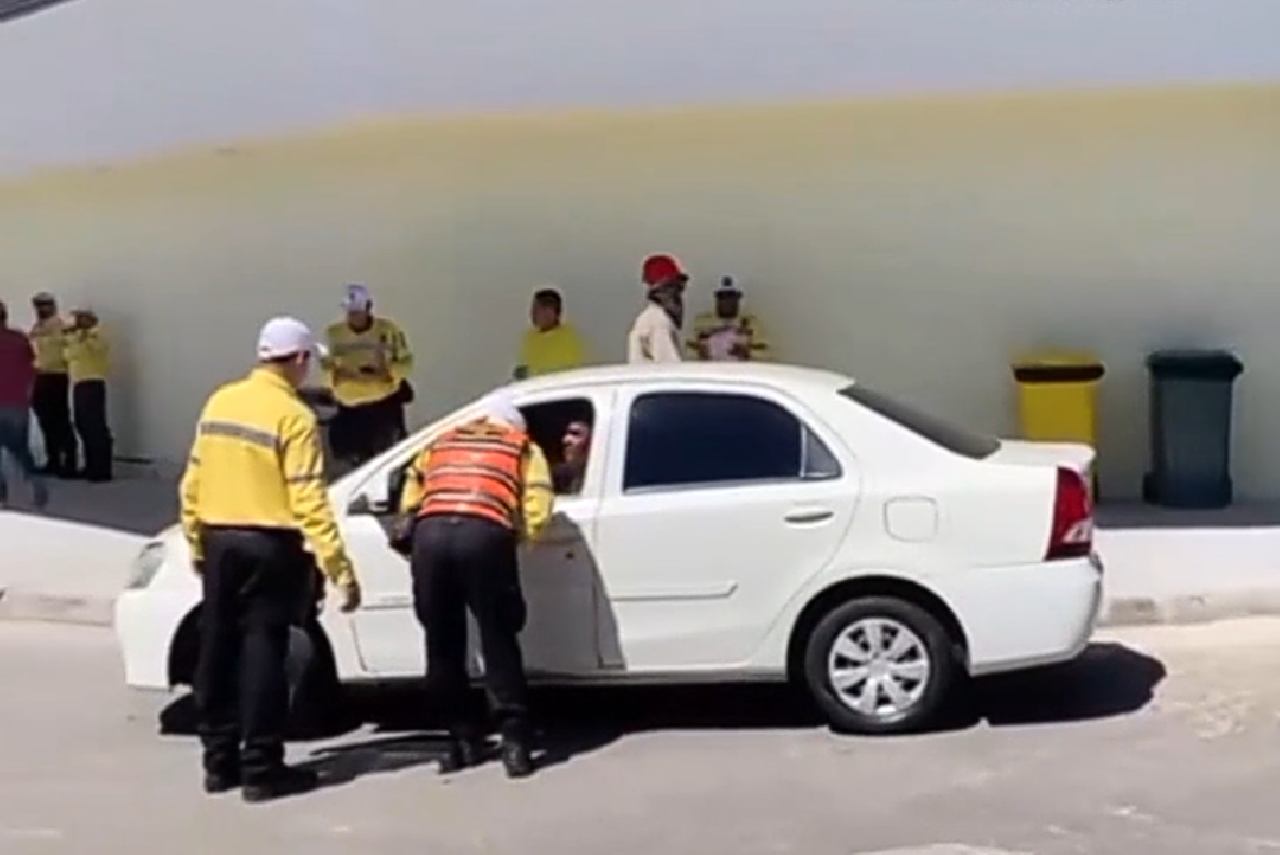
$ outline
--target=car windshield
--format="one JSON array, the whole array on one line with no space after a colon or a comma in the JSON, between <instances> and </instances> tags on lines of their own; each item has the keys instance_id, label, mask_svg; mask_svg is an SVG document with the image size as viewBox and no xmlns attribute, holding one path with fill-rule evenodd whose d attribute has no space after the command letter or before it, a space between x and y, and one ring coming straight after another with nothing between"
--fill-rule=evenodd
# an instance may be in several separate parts
<instances>
[{"instance_id":1,"label":"car windshield","mask_svg":"<svg viewBox=\"0 0 1280 855\"><path fill-rule=\"evenodd\" d=\"M840 390L840 395L876 413L934 444L960 456L976 460L986 459L1000 449L1000 442L997 438L984 434L973 432L941 419L920 411L892 397L862 385L854 384Z\"/></svg>"}]
</instances>

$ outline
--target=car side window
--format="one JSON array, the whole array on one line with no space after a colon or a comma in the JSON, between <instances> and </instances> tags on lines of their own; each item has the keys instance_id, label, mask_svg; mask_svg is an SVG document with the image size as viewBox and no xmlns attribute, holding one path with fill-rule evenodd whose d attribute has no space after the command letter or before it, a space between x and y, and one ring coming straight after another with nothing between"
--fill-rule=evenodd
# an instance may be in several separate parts
<instances>
[{"instance_id":1,"label":"car side window","mask_svg":"<svg viewBox=\"0 0 1280 855\"><path fill-rule=\"evenodd\" d=\"M812 431L785 408L772 401L749 394L696 392L664 392L639 395L631 405L623 475L623 491L763 481L829 479L841 475L838 459Z\"/></svg>"}]
</instances>

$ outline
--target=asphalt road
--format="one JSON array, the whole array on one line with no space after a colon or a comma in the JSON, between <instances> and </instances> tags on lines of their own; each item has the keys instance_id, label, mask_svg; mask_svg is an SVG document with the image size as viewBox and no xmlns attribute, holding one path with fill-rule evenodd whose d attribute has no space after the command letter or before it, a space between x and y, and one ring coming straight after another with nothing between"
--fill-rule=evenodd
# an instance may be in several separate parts
<instances>
[{"instance_id":1,"label":"asphalt road","mask_svg":"<svg viewBox=\"0 0 1280 855\"><path fill-rule=\"evenodd\" d=\"M296 745L297 756L315 758L335 784L306 798L248 807L233 796L210 798L200 793L196 749L189 738L158 736L154 720L129 720L111 640L105 631L13 624L0 626L0 671L6 690L0 709L0 853L135 853L147 850L250 855L357 853L592 853L876 855L1141 855L1224 854L1280 852L1278 725L1280 621L1248 621L1178 630L1148 630L1096 648L1084 662L1064 672L985 684L976 705L984 720L927 736L880 740L836 737L814 723L803 706L778 690L582 691L540 697L556 764L526 782L508 783L493 764L446 781L434 776L432 740L400 730L416 725L420 698L401 693L368 698L360 709L376 721L342 737Z\"/></svg>"}]
</instances>

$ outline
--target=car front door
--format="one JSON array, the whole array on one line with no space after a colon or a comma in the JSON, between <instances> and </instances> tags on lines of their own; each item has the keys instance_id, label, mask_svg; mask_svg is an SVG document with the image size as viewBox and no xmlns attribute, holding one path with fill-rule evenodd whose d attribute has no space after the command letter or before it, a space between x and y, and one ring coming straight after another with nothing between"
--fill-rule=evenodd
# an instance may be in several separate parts
<instances>
[{"instance_id":1,"label":"car front door","mask_svg":"<svg viewBox=\"0 0 1280 855\"><path fill-rule=\"evenodd\" d=\"M598 589L591 541L599 495L600 467L591 462L581 491L577 495L557 497L554 516L542 541L520 547L520 573L529 615L521 639L526 667L531 674L578 675L591 672L599 666L596 625ZM413 609L411 576L408 562L389 548L386 532L394 511L387 486L409 459L389 463L386 474L372 477L365 500L357 499L343 526L364 592L364 605L353 617L358 648L365 668L380 678L420 677L426 668L425 641ZM608 393L521 399L522 411L541 410L562 400L584 401L595 414L607 413ZM478 650L473 623L470 644L473 653ZM594 442L603 446L606 436L597 432ZM551 439L538 437L543 445Z\"/></svg>"},{"instance_id":2,"label":"car front door","mask_svg":"<svg viewBox=\"0 0 1280 855\"><path fill-rule=\"evenodd\" d=\"M769 389L734 391L711 387L657 386L621 392L611 434L605 491L596 525L597 554L607 595L599 622L605 666L640 672L679 672L731 667L747 662L795 591L832 559L853 519L859 495L858 477L853 458L838 456L833 434L790 397Z\"/></svg>"}]
</instances>

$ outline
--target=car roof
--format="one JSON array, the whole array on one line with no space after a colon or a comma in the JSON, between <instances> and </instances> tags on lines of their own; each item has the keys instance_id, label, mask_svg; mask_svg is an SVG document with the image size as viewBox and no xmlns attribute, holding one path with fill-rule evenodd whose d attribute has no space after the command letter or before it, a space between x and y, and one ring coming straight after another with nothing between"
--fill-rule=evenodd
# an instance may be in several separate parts
<instances>
[{"instance_id":1,"label":"car roof","mask_svg":"<svg viewBox=\"0 0 1280 855\"><path fill-rule=\"evenodd\" d=\"M657 381L711 383L722 382L728 385L762 385L794 391L810 391L821 393L845 387L855 382L849 377L832 371L801 366L771 363L705 362L683 362L677 363L616 364L573 369L516 382L509 387L514 394L521 395L598 386L620 386Z\"/></svg>"}]
</instances>

